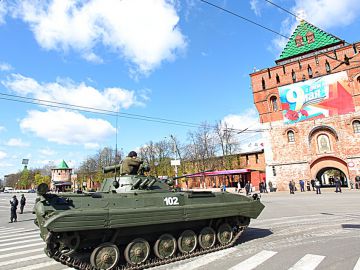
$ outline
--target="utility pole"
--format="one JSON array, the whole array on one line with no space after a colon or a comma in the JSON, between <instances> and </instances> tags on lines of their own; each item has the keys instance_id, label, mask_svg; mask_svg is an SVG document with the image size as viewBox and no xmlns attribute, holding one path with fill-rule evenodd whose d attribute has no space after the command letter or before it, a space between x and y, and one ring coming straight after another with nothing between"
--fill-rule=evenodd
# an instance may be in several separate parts
<instances>
[{"instance_id":1,"label":"utility pole","mask_svg":"<svg viewBox=\"0 0 360 270\"><path fill-rule=\"evenodd\" d=\"M173 141L173 148L175 159L173 160L171 160L171 165L174 166L175 176L176 178L178 175L177 165L178 166L180 166L180 156L178 160L177 158L177 149L176 140L173 135L170 135L170 137ZM176 179L176 184L177 186L178 182Z\"/></svg>"}]
</instances>

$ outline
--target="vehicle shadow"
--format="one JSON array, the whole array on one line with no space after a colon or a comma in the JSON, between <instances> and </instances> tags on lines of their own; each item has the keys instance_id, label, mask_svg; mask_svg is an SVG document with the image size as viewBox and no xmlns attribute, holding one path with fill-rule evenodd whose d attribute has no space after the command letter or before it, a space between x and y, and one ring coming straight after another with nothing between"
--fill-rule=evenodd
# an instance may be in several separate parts
<instances>
[{"instance_id":1,"label":"vehicle shadow","mask_svg":"<svg viewBox=\"0 0 360 270\"><path fill-rule=\"evenodd\" d=\"M248 227L243 234L237 241L236 244L240 244L246 242L253 241L251 240L267 237L273 234L273 232L272 231L268 229L264 229L258 228Z\"/></svg>"},{"instance_id":2,"label":"vehicle shadow","mask_svg":"<svg viewBox=\"0 0 360 270\"><path fill-rule=\"evenodd\" d=\"M347 229L360 229L360 225L358 224L342 224L342 226L341 224L342 228Z\"/></svg>"}]
</instances>

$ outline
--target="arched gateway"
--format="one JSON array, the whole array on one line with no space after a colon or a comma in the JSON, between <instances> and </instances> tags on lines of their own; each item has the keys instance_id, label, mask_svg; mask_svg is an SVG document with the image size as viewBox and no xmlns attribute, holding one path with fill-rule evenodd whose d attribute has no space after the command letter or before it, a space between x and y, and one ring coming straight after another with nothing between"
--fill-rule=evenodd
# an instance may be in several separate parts
<instances>
[{"instance_id":1,"label":"arched gateway","mask_svg":"<svg viewBox=\"0 0 360 270\"><path fill-rule=\"evenodd\" d=\"M347 163L341 159L336 157L331 156L322 157L317 159L310 164L310 169L312 178L320 180L322 186L326 187L330 187L335 186L334 179L336 176L341 180L342 186L348 186L349 173Z\"/></svg>"}]
</instances>

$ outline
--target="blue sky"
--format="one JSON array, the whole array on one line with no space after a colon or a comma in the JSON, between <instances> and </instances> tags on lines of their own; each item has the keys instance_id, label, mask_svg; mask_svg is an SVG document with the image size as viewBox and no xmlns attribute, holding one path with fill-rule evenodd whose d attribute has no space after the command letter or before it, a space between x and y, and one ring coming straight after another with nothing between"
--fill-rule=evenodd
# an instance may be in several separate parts
<instances>
[{"instance_id":1,"label":"blue sky","mask_svg":"<svg viewBox=\"0 0 360 270\"><path fill-rule=\"evenodd\" d=\"M255 68L265 68L273 65L286 42L283 38L197 0L111 0L65 1L61 0L27 1L13 1L1 0L0 5L0 93L120 112L194 123L225 121L235 128L255 127L258 119L253 104L249 75ZM30 158L29 166L33 168L40 167L52 160L56 165L62 158L75 167L87 156L94 154L100 147L115 146L116 118L112 116L55 108L0 99L0 180L5 174L19 171L22 158ZM360 21L357 15L360 10L357 0L274 0L274 2L295 13L305 17L309 22L351 43L360 40ZM186 134L191 128L182 126L118 117L118 145L125 153L151 141L159 141L172 134L182 141L186 141ZM294 17L262 0L210 0L215 4L255 21L288 37L297 23Z\"/></svg>"}]
</instances>

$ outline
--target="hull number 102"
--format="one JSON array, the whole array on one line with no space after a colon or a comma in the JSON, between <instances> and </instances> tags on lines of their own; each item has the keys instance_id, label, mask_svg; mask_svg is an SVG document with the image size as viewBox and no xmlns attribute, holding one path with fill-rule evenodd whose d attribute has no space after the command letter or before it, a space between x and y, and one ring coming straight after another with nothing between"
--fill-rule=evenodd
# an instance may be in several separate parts
<instances>
[{"instance_id":1,"label":"hull number 102","mask_svg":"<svg viewBox=\"0 0 360 270\"><path fill-rule=\"evenodd\" d=\"M164 199L165 205L169 205L170 206L175 205L179 205L178 198L179 197L167 197L165 198Z\"/></svg>"}]
</instances>

